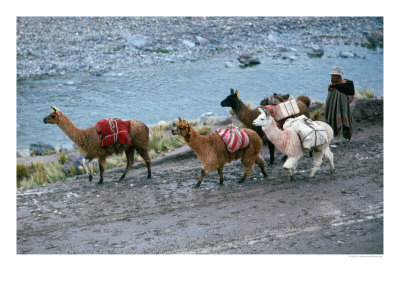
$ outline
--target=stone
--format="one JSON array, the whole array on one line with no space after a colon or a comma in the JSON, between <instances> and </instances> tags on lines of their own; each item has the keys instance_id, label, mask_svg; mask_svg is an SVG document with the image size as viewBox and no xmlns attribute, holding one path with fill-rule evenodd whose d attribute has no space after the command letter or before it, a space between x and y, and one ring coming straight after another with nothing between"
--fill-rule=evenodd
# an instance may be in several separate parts
<instances>
[{"instance_id":1,"label":"stone","mask_svg":"<svg viewBox=\"0 0 400 300\"><path fill-rule=\"evenodd\" d=\"M30 144L29 148L30 152L34 154L35 155L44 155L55 152L55 148L52 146L48 144L40 142L36 143L34 143Z\"/></svg>"}]
</instances>

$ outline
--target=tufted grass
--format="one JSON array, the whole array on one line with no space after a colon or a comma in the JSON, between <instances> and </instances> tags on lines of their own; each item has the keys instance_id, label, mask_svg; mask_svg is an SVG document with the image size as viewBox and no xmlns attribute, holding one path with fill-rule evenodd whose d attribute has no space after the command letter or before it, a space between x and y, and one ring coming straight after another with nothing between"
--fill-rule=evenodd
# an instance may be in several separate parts
<instances>
[{"instance_id":1,"label":"tufted grass","mask_svg":"<svg viewBox=\"0 0 400 300\"><path fill-rule=\"evenodd\" d=\"M356 92L354 97L358 99L363 98L374 98L375 96L374 90L370 88L364 87L359 87Z\"/></svg>"}]
</instances>

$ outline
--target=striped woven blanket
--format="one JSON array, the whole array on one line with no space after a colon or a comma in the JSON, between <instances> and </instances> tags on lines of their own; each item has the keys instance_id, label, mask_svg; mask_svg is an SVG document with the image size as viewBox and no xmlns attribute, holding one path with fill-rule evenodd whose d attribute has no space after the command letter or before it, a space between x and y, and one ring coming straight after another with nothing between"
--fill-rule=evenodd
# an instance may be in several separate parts
<instances>
[{"instance_id":1,"label":"striped woven blanket","mask_svg":"<svg viewBox=\"0 0 400 300\"><path fill-rule=\"evenodd\" d=\"M246 132L242 129L234 125L228 125L217 129L218 134L219 134L225 143L228 151L231 153L233 153L248 146L249 142L249 138Z\"/></svg>"},{"instance_id":2,"label":"striped woven blanket","mask_svg":"<svg viewBox=\"0 0 400 300\"><path fill-rule=\"evenodd\" d=\"M277 105L265 105L264 108L267 109L270 113L270 114L273 118L274 119L277 126L280 127L281 123L278 121L277 121L274 110L272 109Z\"/></svg>"},{"instance_id":3,"label":"striped woven blanket","mask_svg":"<svg viewBox=\"0 0 400 300\"><path fill-rule=\"evenodd\" d=\"M114 118L110 118L106 119L102 119L96 123L96 128L98 132L101 137L102 143L102 147L117 144L126 144L131 145L129 138L129 134L131 125L130 121L124 121L120 119Z\"/></svg>"}]
</instances>

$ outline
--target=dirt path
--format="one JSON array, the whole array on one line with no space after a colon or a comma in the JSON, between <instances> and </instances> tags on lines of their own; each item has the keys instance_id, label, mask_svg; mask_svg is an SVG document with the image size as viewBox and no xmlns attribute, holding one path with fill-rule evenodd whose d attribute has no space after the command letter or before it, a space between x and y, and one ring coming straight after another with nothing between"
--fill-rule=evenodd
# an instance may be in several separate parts
<instances>
[{"instance_id":1,"label":"dirt path","mask_svg":"<svg viewBox=\"0 0 400 300\"><path fill-rule=\"evenodd\" d=\"M154 162L153 177L148 180L145 167L139 162L122 183L117 181L124 168L118 168L105 171L105 184L99 185L90 182L84 174L76 179L43 187L17 191L17 253L130 253L248 253L275 254L298 253L383 254L383 126L376 125L356 129L353 142L331 149L335 156L336 175L329 175L329 166L326 160L315 178L309 182L305 181L313 160L305 155L299 162L296 182L291 182L282 168L281 157L278 153L276 166L267 168L268 178L263 178L257 166L249 180L242 184L237 183L243 172L240 162L231 163L224 168L225 185L219 186L217 172L207 175L199 189L193 189L202 165L190 150L180 149L177 154ZM264 146L263 157L268 158L268 149Z\"/></svg>"}]
</instances>

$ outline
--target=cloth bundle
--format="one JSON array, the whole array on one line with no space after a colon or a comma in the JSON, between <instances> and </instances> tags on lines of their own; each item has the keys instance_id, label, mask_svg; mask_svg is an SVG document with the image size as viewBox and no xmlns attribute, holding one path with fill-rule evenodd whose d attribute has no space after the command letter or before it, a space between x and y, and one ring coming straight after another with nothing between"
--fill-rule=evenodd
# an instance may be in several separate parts
<instances>
[{"instance_id":1,"label":"cloth bundle","mask_svg":"<svg viewBox=\"0 0 400 300\"><path fill-rule=\"evenodd\" d=\"M231 153L233 153L240 149L242 149L248 146L249 142L249 138L246 132L242 129L234 125L227 125L229 126L222 127L216 130L221 137L225 143L227 147L227 150Z\"/></svg>"},{"instance_id":2,"label":"cloth bundle","mask_svg":"<svg viewBox=\"0 0 400 300\"><path fill-rule=\"evenodd\" d=\"M116 118L109 118L107 119L102 119L96 123L96 128L98 132L101 137L102 143L102 147L117 144L126 144L131 145L129 138L131 123L130 121L124 121L120 119Z\"/></svg>"},{"instance_id":3,"label":"cloth bundle","mask_svg":"<svg viewBox=\"0 0 400 300\"><path fill-rule=\"evenodd\" d=\"M299 136L302 143L303 148L306 150L310 150L314 147L319 146L328 142L328 137L325 128L319 125L303 115L296 118L291 118L287 120L283 126L284 130L290 127L294 129Z\"/></svg>"}]
</instances>

